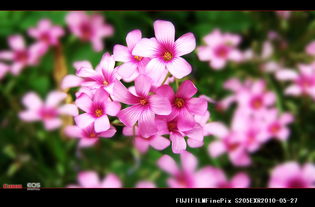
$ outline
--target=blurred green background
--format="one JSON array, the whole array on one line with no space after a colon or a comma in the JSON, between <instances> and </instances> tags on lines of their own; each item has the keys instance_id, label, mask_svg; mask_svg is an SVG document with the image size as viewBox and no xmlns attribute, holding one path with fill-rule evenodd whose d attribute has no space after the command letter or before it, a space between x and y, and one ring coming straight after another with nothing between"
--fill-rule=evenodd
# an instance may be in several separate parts
<instances>
[{"instance_id":1,"label":"blurred green background","mask_svg":"<svg viewBox=\"0 0 315 207\"><path fill-rule=\"evenodd\" d=\"M41 123L27 123L20 121L16 114L23 109L21 102L22 95L31 90L38 92L43 99L48 92L58 87L53 79L54 58L51 49L42 59L39 65L35 67L29 67L16 77L9 74L0 81L0 184L21 184L25 186L27 182L40 182L42 187L63 187L76 182L77 171L86 170L95 170L102 176L110 172L116 173L122 180L124 187L133 187L138 180L152 180L160 187L166 187L165 179L167 175L156 167L156 161L161 155L166 153L171 155L178 160L178 155L173 155L170 147L162 152L151 149L144 155L140 156L133 147L131 139L121 135L121 128L117 126L118 132L112 139L102 139L97 146L81 150L77 149L77 141L64 137L60 131L46 132ZM193 32L197 40L197 45L202 45L202 37L218 27L223 31L240 34L243 39L240 47L241 51L250 48L259 52L263 41L267 38L267 33L272 30L277 32L286 39L289 46L286 50L275 49L273 60L284 60L287 67L296 67L296 63L309 60L305 59L293 58L295 54L303 53L305 45L315 38L315 12L294 12L288 20L280 19L274 12L208 11L158 11L154 12L134 11L96 11L104 15L106 21L114 27L115 31L113 36L104 40L106 51L112 53L112 49L115 44L125 44L125 38L128 32L134 29L140 29L145 37L153 37L153 22L158 19L168 20L174 23L176 30L176 37L188 32ZM214 138L210 137L205 137L205 145L201 148L187 150L198 156L200 166L209 165L220 167L229 175L241 170L248 172L252 179L252 187L265 187L270 169L277 164L286 160L315 161L315 131L314 127L315 117L315 103L308 98L289 98L283 96L284 84L275 80L272 75L261 73L258 63L250 62L239 65L229 63L223 71L215 71L209 68L208 63L199 61L195 52L185 56L193 67L193 72L188 78L194 81L199 90L199 94L204 94L216 100L220 100L229 93L221 86L226 80L232 77L246 78L250 77L263 78L267 81L269 89L277 93L279 109L292 112L296 117L296 121L291 126L292 133L287 146L282 146L279 142L271 141L258 152L253 155L253 165L247 168L236 168L232 166L226 157L210 158L207 153L207 144ZM68 73L74 73L73 62L80 60L89 60L95 67L104 52L96 53L92 50L91 44L82 42L70 34L65 22L66 11L0 11L0 50L8 49L7 36L14 34L22 34L30 44L33 40L26 33L28 28L36 26L38 21L43 18L49 18L55 24L62 26L66 29L66 34L61 41L63 46L68 69ZM209 105L212 120L219 120L228 123L233 113L233 108L224 113L218 112L213 105Z\"/></svg>"}]
</instances>

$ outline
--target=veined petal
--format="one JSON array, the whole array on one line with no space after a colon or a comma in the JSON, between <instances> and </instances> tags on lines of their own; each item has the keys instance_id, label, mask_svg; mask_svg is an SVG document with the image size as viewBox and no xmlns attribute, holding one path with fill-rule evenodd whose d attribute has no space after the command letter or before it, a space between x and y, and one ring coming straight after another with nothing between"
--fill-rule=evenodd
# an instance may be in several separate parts
<instances>
[{"instance_id":1,"label":"veined petal","mask_svg":"<svg viewBox=\"0 0 315 207\"><path fill-rule=\"evenodd\" d=\"M135 85L136 93L140 96L147 96L150 91L151 87L151 82L152 80L148 77L144 75L139 75L135 80Z\"/></svg>"},{"instance_id":2,"label":"veined petal","mask_svg":"<svg viewBox=\"0 0 315 207\"><path fill-rule=\"evenodd\" d=\"M181 109L178 115L178 121L177 126L180 131L187 131L193 129L196 123L192 114L188 112L184 107L183 109Z\"/></svg>"},{"instance_id":3,"label":"veined petal","mask_svg":"<svg viewBox=\"0 0 315 207\"><path fill-rule=\"evenodd\" d=\"M184 59L180 57L178 57L174 59L169 63L166 65L168 66L166 66L169 71L175 78L180 79L190 74L192 70L192 68L190 64Z\"/></svg>"},{"instance_id":4,"label":"veined petal","mask_svg":"<svg viewBox=\"0 0 315 207\"><path fill-rule=\"evenodd\" d=\"M141 136L145 137L149 137L156 134L157 130L157 128L155 122L155 116L153 112L151 110L147 109L142 112L139 118L138 124L139 128L139 132Z\"/></svg>"},{"instance_id":5,"label":"veined petal","mask_svg":"<svg viewBox=\"0 0 315 207\"><path fill-rule=\"evenodd\" d=\"M111 116L116 116L120 110L121 108L121 104L118 102L115 101L111 102L113 101L109 101L105 104L106 110L106 114L110 115Z\"/></svg>"},{"instance_id":6,"label":"veined petal","mask_svg":"<svg viewBox=\"0 0 315 207\"><path fill-rule=\"evenodd\" d=\"M82 78L78 77L75 75L66 75L63 79L61 84L61 88L64 89L76 87L80 86L80 85L82 82L83 81Z\"/></svg>"},{"instance_id":7,"label":"veined petal","mask_svg":"<svg viewBox=\"0 0 315 207\"><path fill-rule=\"evenodd\" d=\"M186 98L190 98L197 93L197 89L195 85L194 85L192 81L188 80L185 80L179 87L177 93L176 91L176 96Z\"/></svg>"},{"instance_id":8,"label":"veined petal","mask_svg":"<svg viewBox=\"0 0 315 207\"><path fill-rule=\"evenodd\" d=\"M84 94L82 94L78 97L77 98L75 102L76 105L81 109L86 112L89 112L92 105L92 101L90 97L87 95L83 93Z\"/></svg>"},{"instance_id":9,"label":"veined petal","mask_svg":"<svg viewBox=\"0 0 315 207\"><path fill-rule=\"evenodd\" d=\"M113 95L112 93L113 99L126 104L134 104L138 103L138 97L137 97L130 93L126 87L119 81L117 81L114 85L113 90Z\"/></svg>"},{"instance_id":10,"label":"veined petal","mask_svg":"<svg viewBox=\"0 0 315 207\"><path fill-rule=\"evenodd\" d=\"M186 150L186 142L184 138L184 137L177 133L171 133L170 138L172 142L172 149L173 153L174 153L178 154L184 152L182 151Z\"/></svg>"},{"instance_id":11,"label":"veined petal","mask_svg":"<svg viewBox=\"0 0 315 207\"><path fill-rule=\"evenodd\" d=\"M168 99L165 97L157 95L151 95L149 99L150 107L153 112L160 115L169 115L171 113L172 109L171 105Z\"/></svg>"},{"instance_id":12,"label":"veined petal","mask_svg":"<svg viewBox=\"0 0 315 207\"><path fill-rule=\"evenodd\" d=\"M188 100L187 106L189 111L194 114L201 115L205 114L207 110L208 104L206 100L202 98L190 98L192 99Z\"/></svg>"},{"instance_id":13,"label":"veined petal","mask_svg":"<svg viewBox=\"0 0 315 207\"><path fill-rule=\"evenodd\" d=\"M177 56L181 56L187 54L191 52L195 49L196 45L196 41L194 36L193 33L187 33L179 37L175 42L176 52Z\"/></svg>"},{"instance_id":14,"label":"veined petal","mask_svg":"<svg viewBox=\"0 0 315 207\"><path fill-rule=\"evenodd\" d=\"M133 30L127 34L126 38L126 42L129 49L133 49L137 43L141 40L142 36L142 34L140 30L136 29L134 30Z\"/></svg>"},{"instance_id":15,"label":"veined petal","mask_svg":"<svg viewBox=\"0 0 315 207\"><path fill-rule=\"evenodd\" d=\"M134 106L129 107L122 110L117 114L117 116L120 120L123 123L127 126L129 126L131 127L138 121L143 110L143 107L142 107L138 105L134 105Z\"/></svg>"},{"instance_id":16,"label":"veined petal","mask_svg":"<svg viewBox=\"0 0 315 207\"><path fill-rule=\"evenodd\" d=\"M107 115L104 115L100 117L96 119L95 118L94 128L96 133L103 132L109 129L110 127L110 125L109 120Z\"/></svg>"},{"instance_id":17,"label":"veined petal","mask_svg":"<svg viewBox=\"0 0 315 207\"><path fill-rule=\"evenodd\" d=\"M129 78L130 77L135 73L138 66L135 63L131 62L127 62L117 67L117 71L120 76L125 79L125 78Z\"/></svg>"},{"instance_id":18,"label":"veined petal","mask_svg":"<svg viewBox=\"0 0 315 207\"><path fill-rule=\"evenodd\" d=\"M75 117L74 120L75 118L75 123L81 128L85 128L91 124L95 121L95 118L90 115L91 114L85 113L83 114L81 114Z\"/></svg>"},{"instance_id":19,"label":"veined petal","mask_svg":"<svg viewBox=\"0 0 315 207\"><path fill-rule=\"evenodd\" d=\"M164 42L162 43L169 42L174 42L175 36L175 28L173 24L169 21L160 20L156 20L154 23L154 30L156 39L160 42Z\"/></svg>"},{"instance_id":20,"label":"veined petal","mask_svg":"<svg viewBox=\"0 0 315 207\"><path fill-rule=\"evenodd\" d=\"M157 54L158 50L158 43L155 38L147 39L149 38L144 38L138 42L132 51L132 55L136 56L147 57L153 57Z\"/></svg>"}]
</instances>

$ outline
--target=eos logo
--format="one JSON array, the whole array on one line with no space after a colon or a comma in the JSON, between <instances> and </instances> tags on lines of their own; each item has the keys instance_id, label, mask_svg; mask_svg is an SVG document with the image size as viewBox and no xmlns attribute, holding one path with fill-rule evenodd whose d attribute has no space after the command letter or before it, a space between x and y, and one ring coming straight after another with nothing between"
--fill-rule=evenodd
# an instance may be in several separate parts
<instances>
[{"instance_id":1,"label":"eos logo","mask_svg":"<svg viewBox=\"0 0 315 207\"><path fill-rule=\"evenodd\" d=\"M41 183L27 183L27 190L40 190L40 186L41 188L40 184Z\"/></svg>"}]
</instances>

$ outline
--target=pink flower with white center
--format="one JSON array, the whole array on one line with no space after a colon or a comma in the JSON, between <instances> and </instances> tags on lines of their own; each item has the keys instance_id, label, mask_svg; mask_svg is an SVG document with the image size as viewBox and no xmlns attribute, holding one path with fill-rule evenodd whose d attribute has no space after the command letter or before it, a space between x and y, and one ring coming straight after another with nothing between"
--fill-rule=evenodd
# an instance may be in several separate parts
<instances>
[{"instance_id":1,"label":"pink flower with white center","mask_svg":"<svg viewBox=\"0 0 315 207\"><path fill-rule=\"evenodd\" d=\"M34 92L30 92L25 95L22 100L23 104L27 109L19 113L19 117L24 121L28 122L43 121L44 125L47 130L53 130L60 127L62 125L62 121L59 115L68 115L75 116L78 114L78 110L76 106L72 104L67 104L60 106L58 106L67 96L64 92L53 91L49 93L45 102L42 101L38 95Z\"/></svg>"},{"instance_id":2,"label":"pink flower with white center","mask_svg":"<svg viewBox=\"0 0 315 207\"><path fill-rule=\"evenodd\" d=\"M237 48L242 38L238 35L227 33L221 33L220 29L215 29L213 32L207 35L202 39L206 42L206 46L201 46L197 47L197 55L201 61L209 61L209 64L213 69L218 70L223 69L226 64L226 62L230 60L235 62L239 62L243 60L242 54Z\"/></svg>"},{"instance_id":3,"label":"pink flower with white center","mask_svg":"<svg viewBox=\"0 0 315 207\"><path fill-rule=\"evenodd\" d=\"M0 60L12 61L13 62L11 66L10 65L10 70L13 75L17 75L20 74L21 70L26 67L29 66L33 66L37 64L38 64L39 58L45 53L45 49L42 44L34 44L28 47L26 47L25 42L22 36L20 35L13 35L8 38L9 45L12 51L8 50L0 51Z\"/></svg>"},{"instance_id":4,"label":"pink flower with white center","mask_svg":"<svg viewBox=\"0 0 315 207\"><path fill-rule=\"evenodd\" d=\"M131 127L138 123L139 129L139 134L144 137L149 137L156 134L157 130L157 127L155 123L155 114L162 115L169 115L171 112L171 105L166 97L155 94L151 95L150 93L151 87L151 79L148 77L143 75L139 75L135 81L135 89L136 93L135 95L128 91L128 89L120 82L114 85L114 89L113 98L118 101L132 106L124 109L120 111L117 115L121 122L125 124L126 126Z\"/></svg>"},{"instance_id":5,"label":"pink flower with white center","mask_svg":"<svg viewBox=\"0 0 315 207\"><path fill-rule=\"evenodd\" d=\"M196 157L192 154L186 151L185 151L180 154L181 162L181 166L178 166L176 162L173 158L168 155L164 155L158 160L157 165L164 171L171 175L171 177L167 179L167 183L169 187L174 188L206 188L213 187L216 181L215 180L216 178L212 176L211 172L209 172L208 167L200 168L202 169L197 169L198 161Z\"/></svg>"},{"instance_id":6,"label":"pink flower with white center","mask_svg":"<svg viewBox=\"0 0 315 207\"><path fill-rule=\"evenodd\" d=\"M178 127L180 131L186 131L192 129L195 125L195 121L193 115L203 115L206 113L208 105L206 100L203 98L191 98L197 93L197 89L193 83L189 80L185 80L179 87L177 92L175 94L171 87L167 85L163 85L156 90L156 94L161 96L165 96L170 102L172 106L172 113L170 114L171 118L178 117Z\"/></svg>"},{"instance_id":7,"label":"pink flower with white center","mask_svg":"<svg viewBox=\"0 0 315 207\"><path fill-rule=\"evenodd\" d=\"M121 180L120 180L118 176L112 173L107 174L107 176L103 179L101 180L96 172L92 171L80 171L77 177L78 184L72 185L74 184L66 186L69 188L121 188L122 186Z\"/></svg>"},{"instance_id":8,"label":"pink flower with white center","mask_svg":"<svg viewBox=\"0 0 315 207\"><path fill-rule=\"evenodd\" d=\"M303 165L300 165L299 163L292 161L278 165L272 170L268 186L271 188L314 188L315 186L315 165L311 163L307 163Z\"/></svg>"},{"instance_id":9,"label":"pink flower with white center","mask_svg":"<svg viewBox=\"0 0 315 207\"><path fill-rule=\"evenodd\" d=\"M75 104L81 109L86 112L75 117L76 124L82 128L86 127L93 123L95 132L99 133L106 131L110 128L110 124L109 119L107 115L116 116L119 111L121 107L120 103L115 101L111 101L108 93L104 89L100 88L94 93L93 98L83 93L76 99Z\"/></svg>"},{"instance_id":10,"label":"pink flower with white center","mask_svg":"<svg viewBox=\"0 0 315 207\"><path fill-rule=\"evenodd\" d=\"M62 88L76 87L78 86L87 87L93 89L103 88L105 90L112 96L114 84L117 82L119 77L115 68L114 69L115 63L114 59L109 53L105 53L102 58L102 59L94 71L92 66L89 62L85 61L76 62L74 65L76 69L76 75L67 75L63 80L62 84Z\"/></svg>"},{"instance_id":11,"label":"pink flower with white center","mask_svg":"<svg viewBox=\"0 0 315 207\"><path fill-rule=\"evenodd\" d=\"M85 12L79 11L75 11L77 12L69 12L69 13L66 17L66 21L72 33L83 41L89 41L92 43L94 51L98 52L102 51L104 47L103 42L103 38L107 37L112 36L114 31L112 26L106 23L104 17L101 15L95 14L91 15L87 15Z\"/></svg>"},{"instance_id":12,"label":"pink flower with white center","mask_svg":"<svg viewBox=\"0 0 315 207\"><path fill-rule=\"evenodd\" d=\"M160 135L156 134L149 137L144 137L139 134L139 130L136 126L134 130L133 127L124 127L123 130L123 135L126 136L133 136L135 132L135 135L134 144L136 148L140 153L144 153L147 152L150 146L155 149L158 150L163 150L169 146L170 145L170 141L166 138Z\"/></svg>"},{"instance_id":13,"label":"pink flower with white center","mask_svg":"<svg viewBox=\"0 0 315 207\"><path fill-rule=\"evenodd\" d=\"M172 143L172 149L173 153L180 153L186 150L187 144L186 146L186 141L184 137L186 136L188 137L187 142L188 145L193 148L197 148L202 146L203 144L203 139L204 137L203 132L203 128L197 123L195 123L194 127L191 129L185 131L181 131L178 127L179 119L178 117L174 119L170 116L159 116L156 120L156 124L158 125L159 133L164 135L168 134L170 135L170 139Z\"/></svg>"},{"instance_id":14,"label":"pink flower with white center","mask_svg":"<svg viewBox=\"0 0 315 207\"><path fill-rule=\"evenodd\" d=\"M8 71L9 73L9 69L10 69L8 65L0 62L0 81L7 73Z\"/></svg>"},{"instance_id":15,"label":"pink flower with white center","mask_svg":"<svg viewBox=\"0 0 315 207\"><path fill-rule=\"evenodd\" d=\"M149 74L152 79L157 82L162 79L166 76L165 70L170 72L175 78L180 79L186 76L191 73L192 69L190 64L184 59L181 56L185 55L191 52L195 49L196 45L195 36L191 33L187 33L179 37L175 42L175 27L171 22L162 20L156 20L154 23L155 38L147 39L149 38L144 38L136 44L131 54L135 56L146 57L151 58L150 62L148 63L147 68Z\"/></svg>"},{"instance_id":16,"label":"pink flower with white center","mask_svg":"<svg viewBox=\"0 0 315 207\"><path fill-rule=\"evenodd\" d=\"M297 66L299 70L298 72L291 70L279 70L276 74L277 79L280 80L291 80L293 83L285 89L285 94L295 96L307 95L311 97L315 100L315 62L310 65L301 64Z\"/></svg>"},{"instance_id":17,"label":"pink flower with white center","mask_svg":"<svg viewBox=\"0 0 315 207\"><path fill-rule=\"evenodd\" d=\"M28 33L29 35L34 38L39 42L43 43L47 48L47 50L49 46L55 46L59 44L59 38L63 36L64 35L64 31L62 28L62 27L51 24L53 23L48 19L43 19L39 21L37 27L28 29Z\"/></svg>"},{"instance_id":18,"label":"pink flower with white center","mask_svg":"<svg viewBox=\"0 0 315 207\"><path fill-rule=\"evenodd\" d=\"M149 58L133 55L132 56L132 52L137 43L142 39L142 34L140 30L133 30L127 34L126 40L127 46L125 46L118 44L114 46L113 52L113 56L116 62L117 61L123 62L123 64L117 67L118 74L122 77L125 82L130 82L137 78L139 74L142 74L145 68L145 67L150 60Z\"/></svg>"},{"instance_id":19,"label":"pink flower with white center","mask_svg":"<svg viewBox=\"0 0 315 207\"><path fill-rule=\"evenodd\" d=\"M110 128L105 131L101 132L95 132L94 125L93 123L87 126L83 125L82 126L82 122L79 122L77 127L76 125L73 126L67 126L65 129L65 133L67 136L80 139L79 146L80 147L89 147L95 144L99 141L99 138L111 138L116 133L116 129L112 126L110 126Z\"/></svg>"},{"instance_id":20,"label":"pink flower with white center","mask_svg":"<svg viewBox=\"0 0 315 207\"><path fill-rule=\"evenodd\" d=\"M315 41L310 42L307 46L306 45L305 52L309 55L314 56L315 54Z\"/></svg>"},{"instance_id":21,"label":"pink flower with white center","mask_svg":"<svg viewBox=\"0 0 315 207\"><path fill-rule=\"evenodd\" d=\"M260 116L262 116L264 122L266 122L266 130L269 137L273 137L282 141L287 140L290 134L290 130L288 129L287 125L293 122L294 118L292 114L287 112L280 115L277 109L267 109L263 111L262 111Z\"/></svg>"},{"instance_id":22,"label":"pink flower with white center","mask_svg":"<svg viewBox=\"0 0 315 207\"><path fill-rule=\"evenodd\" d=\"M142 180L144 181L140 181L136 184L136 188L156 188L156 187L155 183L151 182L152 181L148 181Z\"/></svg>"}]
</instances>

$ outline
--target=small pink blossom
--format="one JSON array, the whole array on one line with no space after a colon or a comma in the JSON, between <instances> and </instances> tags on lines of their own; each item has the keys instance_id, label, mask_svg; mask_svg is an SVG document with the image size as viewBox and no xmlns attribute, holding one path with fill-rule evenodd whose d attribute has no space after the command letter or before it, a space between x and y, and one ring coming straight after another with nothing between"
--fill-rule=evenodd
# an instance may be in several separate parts
<instances>
[{"instance_id":1,"label":"small pink blossom","mask_svg":"<svg viewBox=\"0 0 315 207\"><path fill-rule=\"evenodd\" d=\"M25 42L22 36L20 35L13 35L8 38L9 45L11 49L12 50L8 50L0 51L0 60L2 60L11 61L12 63L10 66L10 70L12 74L16 75L20 74L21 70L26 67L29 66L33 66L37 64L41 56L45 53L45 49L42 44L36 44L36 43L28 47L26 47Z\"/></svg>"},{"instance_id":2,"label":"small pink blossom","mask_svg":"<svg viewBox=\"0 0 315 207\"><path fill-rule=\"evenodd\" d=\"M219 29L215 29L213 32L207 35L202 39L206 42L206 46L198 46L197 51L198 56L201 61L209 61L210 66L214 69L217 70L223 69L225 66L227 61L231 60L232 61L239 62L243 60L242 54L237 48L242 38L238 35L227 33L222 33Z\"/></svg>"},{"instance_id":3,"label":"small pink blossom","mask_svg":"<svg viewBox=\"0 0 315 207\"><path fill-rule=\"evenodd\" d=\"M120 180L118 176L112 173L107 174L107 175L104 179L100 180L100 179L96 172L92 171L82 171L78 174L77 178L78 184L73 185L68 185L68 188L121 188L122 186L121 180Z\"/></svg>"},{"instance_id":4,"label":"small pink blossom","mask_svg":"<svg viewBox=\"0 0 315 207\"><path fill-rule=\"evenodd\" d=\"M69 12L69 13L66 17L66 21L72 33L83 41L89 41L92 43L94 51L98 52L102 51L104 47L103 42L103 38L105 38L113 35L113 27L105 22L105 20L103 16L98 14L88 15L85 12L81 11L76 11L74 12Z\"/></svg>"},{"instance_id":5,"label":"small pink blossom","mask_svg":"<svg viewBox=\"0 0 315 207\"><path fill-rule=\"evenodd\" d=\"M135 81L135 94L132 94L121 82L117 82L114 86L113 98L118 101L132 106L121 110L117 116L126 126L131 127L138 123L140 135L144 137L148 137L156 134L157 128L155 122L155 114L162 115L169 115L171 112L171 106L167 98L156 94L152 95L149 93L152 87L151 80L149 77L143 75L139 75Z\"/></svg>"},{"instance_id":6,"label":"small pink blossom","mask_svg":"<svg viewBox=\"0 0 315 207\"><path fill-rule=\"evenodd\" d=\"M187 33L179 37L175 42L175 27L171 22L162 20L156 20L154 23L155 38L144 38L136 44L131 54L135 56L146 57L151 58L147 66L150 76L153 80L159 82L160 79L164 79L168 70L175 78L180 79L186 76L191 73L192 69L190 64L184 59L181 56L185 55L191 52L195 49L196 43L195 36L191 33Z\"/></svg>"},{"instance_id":7,"label":"small pink blossom","mask_svg":"<svg viewBox=\"0 0 315 207\"><path fill-rule=\"evenodd\" d=\"M119 75L123 78L124 81L128 82L132 81L136 78L137 78L139 74L143 73L145 67L150 60L149 58L138 56L132 55L132 52L137 43L142 39L142 34L140 30L133 30L127 34L126 40L127 46L125 46L118 44L114 46L113 52L113 56L115 60L115 61L119 61L124 63L122 65L118 66L117 70Z\"/></svg>"},{"instance_id":8,"label":"small pink blossom","mask_svg":"<svg viewBox=\"0 0 315 207\"><path fill-rule=\"evenodd\" d=\"M60 38L64 35L64 31L62 28L62 27L55 25L52 24L51 20L47 19L43 19L39 21L37 27L33 28L30 28L28 31L29 35L34 38L39 42L45 45L47 48L47 50L49 46L55 46L59 44L59 38Z\"/></svg>"},{"instance_id":9,"label":"small pink blossom","mask_svg":"<svg viewBox=\"0 0 315 207\"><path fill-rule=\"evenodd\" d=\"M297 162L291 161L292 162L287 162L279 165L277 166L272 170L268 186L271 188L314 188L315 186L315 165L311 163L307 163L303 165L298 164Z\"/></svg>"},{"instance_id":10,"label":"small pink blossom","mask_svg":"<svg viewBox=\"0 0 315 207\"><path fill-rule=\"evenodd\" d=\"M111 101L108 93L104 89L100 88L95 93L92 97L91 97L86 94L82 94L76 99L75 104L81 109L86 112L75 117L75 121L80 128L84 128L88 126L94 122L94 130L98 133L106 131L110 128L110 123L107 114L112 116L116 116L119 111L121 106L119 102Z\"/></svg>"},{"instance_id":11,"label":"small pink blossom","mask_svg":"<svg viewBox=\"0 0 315 207\"><path fill-rule=\"evenodd\" d=\"M75 116L78 114L78 110L76 106L72 104L67 104L60 106L58 106L67 96L64 92L53 91L49 93L45 102L42 101L38 95L34 92L30 92L25 95L22 100L23 104L27 109L19 113L19 117L26 122L43 121L44 125L47 130L52 130L57 128L61 126L62 122L60 115L68 115Z\"/></svg>"}]
</instances>

